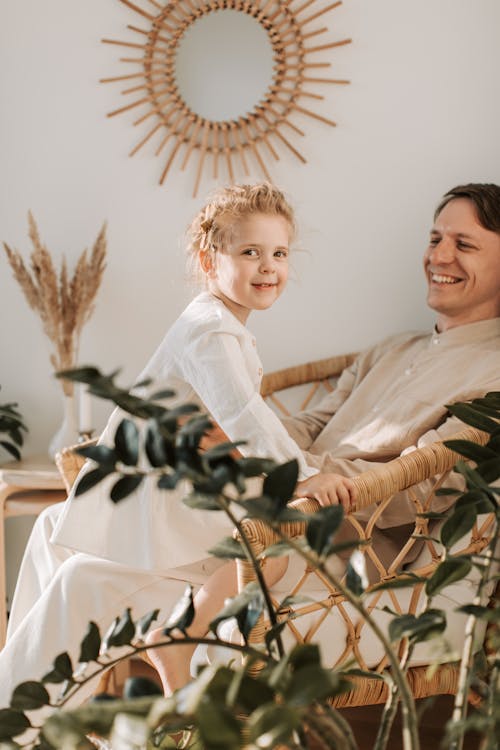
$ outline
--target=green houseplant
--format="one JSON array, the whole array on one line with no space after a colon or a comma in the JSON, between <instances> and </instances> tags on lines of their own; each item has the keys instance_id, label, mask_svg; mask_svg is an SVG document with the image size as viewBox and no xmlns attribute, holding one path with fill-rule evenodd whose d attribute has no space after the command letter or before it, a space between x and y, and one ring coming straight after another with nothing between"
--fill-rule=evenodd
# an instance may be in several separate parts
<instances>
[{"instance_id":1,"label":"green houseplant","mask_svg":"<svg viewBox=\"0 0 500 750\"><path fill-rule=\"evenodd\" d=\"M21 458L20 450L23 446L24 440L23 432L27 432L27 428L18 407L18 403L13 402L0 404L0 446L9 454L17 460Z\"/></svg>"},{"instance_id":2,"label":"green houseplant","mask_svg":"<svg viewBox=\"0 0 500 750\"><path fill-rule=\"evenodd\" d=\"M190 479L194 492L186 499L190 506L228 513L239 533L237 538L223 539L211 553L224 558L250 557L259 583L248 587L229 602L211 625L213 638L196 640L218 644L246 657L242 663L206 667L192 683L169 698L149 696L103 704L97 702L72 711L58 710L45 721L36 742L40 748L92 746L88 734L111 735L111 745L131 746L215 748L271 748L276 747L355 750L357 741L341 713L330 706L329 699L347 689L351 678L364 676L354 664L333 671L322 666L319 648L311 644L286 651L282 639L284 601L274 606L234 507L240 506L248 517L259 518L281 534L281 522L298 518L298 512L289 506L298 474L294 461L279 467L261 459L236 459L231 455L235 446L228 443L203 453L199 443L210 422L198 413L184 421L182 417L194 411L189 406L172 412L160 402L170 394L162 392L143 399L115 385L114 378L90 367L62 374L87 384L92 393L111 400L135 418L148 420L142 436L133 420L124 418L116 434L114 446L87 447L80 452L96 464L81 480L77 491L81 494L113 473L117 477L110 494L115 503L124 500L151 472L157 475L159 486L168 490L182 478ZM459 560L447 554L456 539L470 529L479 513L492 512L498 529L498 489L492 485L500 475L500 394L490 394L484 399L450 407L460 418L490 433L487 445L464 444L452 446L477 464L474 469L463 462L456 467L463 474L467 488L447 514L440 536L445 552L441 565L426 583L428 606L417 616L393 616L387 634L376 624L364 605L365 577L352 558L348 566L345 584L331 576L325 562L341 548L335 537L343 518L340 507L325 508L307 518L305 541L300 542L281 536L280 544L266 554L287 554L291 547L322 571L367 620L383 646L392 669L378 677L390 681L391 688L376 742L377 750L385 748L397 704L402 704L404 750L419 748L417 710L406 679L406 666L415 644L445 631L446 614L432 606L433 596L450 582L465 576L474 564L481 570L478 593L492 577L494 542L479 556ZM60 654L41 682L25 682L14 691L10 707L0 712L0 738L11 748L17 748L16 739L31 725L26 712L51 703L47 686L61 685L61 693L55 704L60 710L94 672L104 670L116 660L145 649L144 637L156 618L156 610L134 622L126 610L103 636L92 622L83 638L78 665L72 663L68 654ZM465 733L472 725L481 732L484 750L497 748L499 727L498 612L482 606L479 599L463 609L469 614L460 686L454 716L449 725L446 746L454 750L463 747ZM189 588L165 627L165 647L188 638L186 632L194 616L192 593ZM472 636L477 619L487 619L493 627L489 636L490 653L483 665L472 659ZM263 647L255 648L248 639L261 613L266 613L271 623ZM235 617L243 643L229 643L218 635L218 624ZM472 680L484 699L478 712L467 718L465 698ZM260 498L243 500L246 479L266 473ZM139 457L147 458L148 470L139 469ZM402 658L398 656L401 640L405 645ZM116 646L127 652L114 657Z\"/></svg>"}]
</instances>

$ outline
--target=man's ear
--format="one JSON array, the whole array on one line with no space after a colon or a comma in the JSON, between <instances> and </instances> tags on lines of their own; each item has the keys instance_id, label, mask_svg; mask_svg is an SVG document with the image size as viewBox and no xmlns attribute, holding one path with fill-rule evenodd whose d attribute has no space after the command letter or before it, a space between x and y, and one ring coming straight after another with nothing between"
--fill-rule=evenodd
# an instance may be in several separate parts
<instances>
[{"instance_id":1,"label":"man's ear","mask_svg":"<svg viewBox=\"0 0 500 750\"><path fill-rule=\"evenodd\" d=\"M199 259L199 262L203 272L209 277L214 277L215 273L214 257L210 250L200 250L198 255Z\"/></svg>"}]
</instances>

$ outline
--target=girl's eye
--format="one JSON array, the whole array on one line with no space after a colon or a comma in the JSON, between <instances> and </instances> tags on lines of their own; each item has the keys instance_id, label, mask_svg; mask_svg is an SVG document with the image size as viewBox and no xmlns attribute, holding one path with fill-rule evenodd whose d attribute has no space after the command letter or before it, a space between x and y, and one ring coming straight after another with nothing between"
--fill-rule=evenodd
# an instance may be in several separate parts
<instances>
[{"instance_id":1,"label":"girl's eye","mask_svg":"<svg viewBox=\"0 0 500 750\"><path fill-rule=\"evenodd\" d=\"M278 250L274 253L275 257L284 258L288 257L288 252L285 250Z\"/></svg>"},{"instance_id":2,"label":"girl's eye","mask_svg":"<svg viewBox=\"0 0 500 750\"><path fill-rule=\"evenodd\" d=\"M258 250L256 248L250 247L251 248L246 248L243 252L243 254L253 256L257 254L258 254Z\"/></svg>"}]
</instances>

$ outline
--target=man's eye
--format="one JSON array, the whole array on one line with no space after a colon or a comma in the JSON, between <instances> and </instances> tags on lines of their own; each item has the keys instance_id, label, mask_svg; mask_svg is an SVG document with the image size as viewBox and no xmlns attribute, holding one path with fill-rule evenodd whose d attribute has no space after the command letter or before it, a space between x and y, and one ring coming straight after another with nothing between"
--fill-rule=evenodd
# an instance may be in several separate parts
<instances>
[{"instance_id":1,"label":"man's eye","mask_svg":"<svg viewBox=\"0 0 500 750\"><path fill-rule=\"evenodd\" d=\"M432 246L436 246L439 242L440 240L437 238L431 238L429 242L429 245Z\"/></svg>"},{"instance_id":2,"label":"man's eye","mask_svg":"<svg viewBox=\"0 0 500 750\"><path fill-rule=\"evenodd\" d=\"M464 249L465 250L469 249L473 249L472 245L469 244L464 242L459 241L456 246L460 249Z\"/></svg>"}]
</instances>

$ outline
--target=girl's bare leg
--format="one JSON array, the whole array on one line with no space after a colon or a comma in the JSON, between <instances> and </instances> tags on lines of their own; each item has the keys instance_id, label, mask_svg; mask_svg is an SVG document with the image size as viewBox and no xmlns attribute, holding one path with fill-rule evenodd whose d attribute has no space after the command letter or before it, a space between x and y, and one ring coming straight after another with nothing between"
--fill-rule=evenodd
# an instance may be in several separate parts
<instances>
[{"instance_id":1,"label":"girl's bare leg","mask_svg":"<svg viewBox=\"0 0 500 750\"><path fill-rule=\"evenodd\" d=\"M190 637L205 637L210 623L222 609L225 599L236 595L237 591L236 564L231 562L223 565L214 572L194 597L195 615L193 622L187 632ZM165 695L169 695L174 691L185 685L191 679L190 670L190 662L196 646L191 644L176 645L147 650L148 656L159 675ZM288 562L287 558L274 558L267 561L264 570L264 576L267 584L271 586L279 580L285 573ZM163 629L159 628L151 632L146 639L149 646L165 640Z\"/></svg>"}]
</instances>

